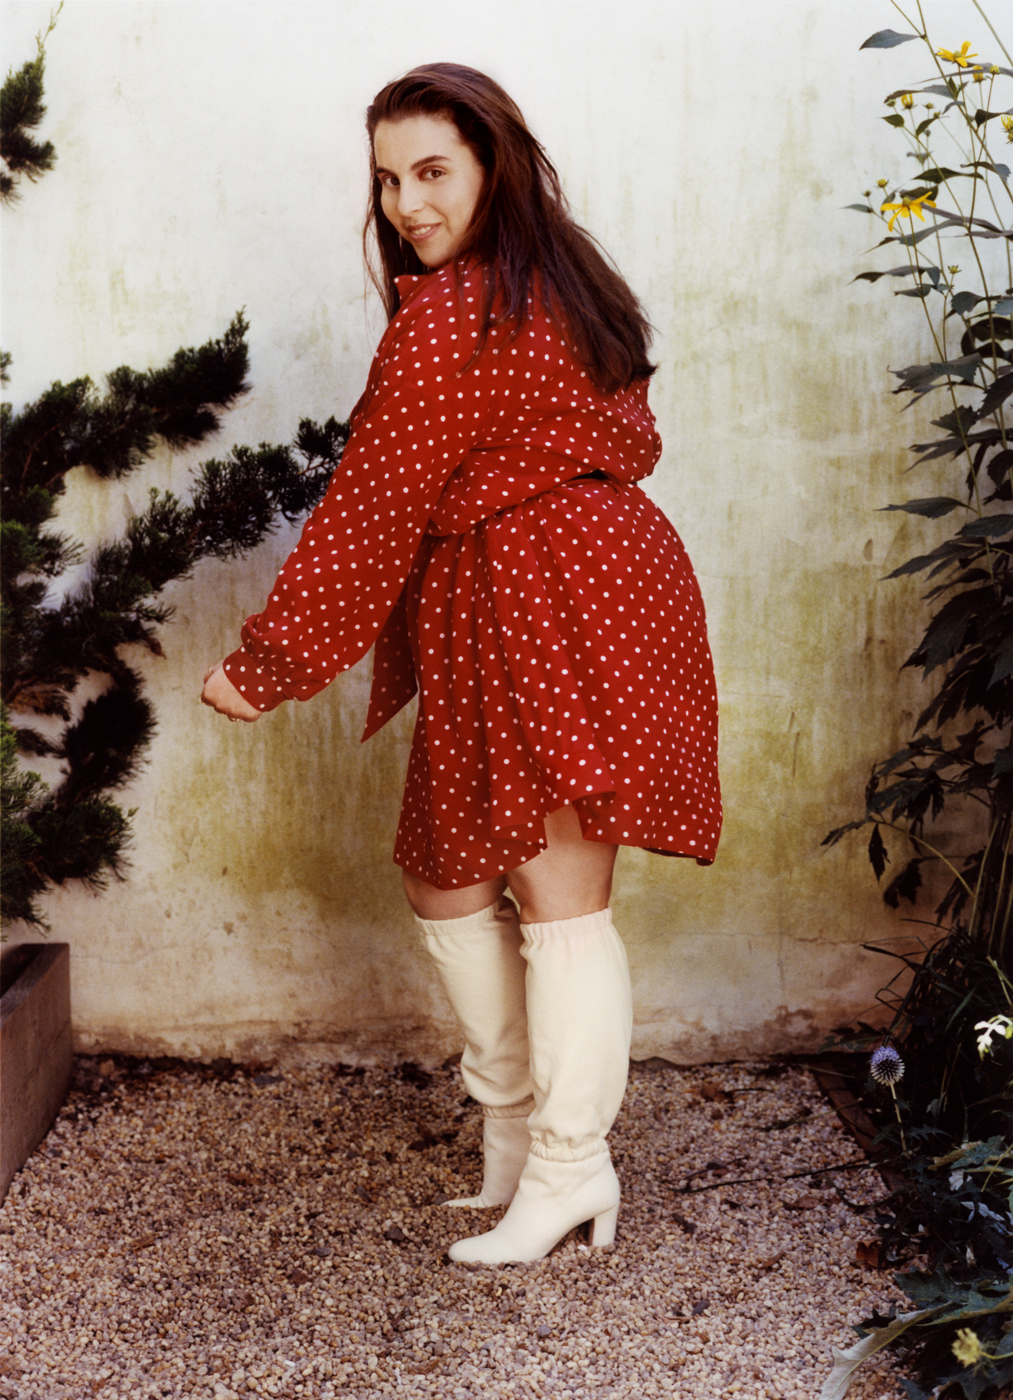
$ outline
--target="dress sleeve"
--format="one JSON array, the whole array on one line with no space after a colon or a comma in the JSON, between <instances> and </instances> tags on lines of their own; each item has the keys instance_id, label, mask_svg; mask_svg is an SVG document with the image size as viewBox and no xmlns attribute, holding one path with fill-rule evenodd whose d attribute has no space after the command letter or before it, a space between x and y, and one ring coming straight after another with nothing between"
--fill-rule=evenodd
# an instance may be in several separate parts
<instances>
[{"instance_id":1,"label":"dress sleeve","mask_svg":"<svg viewBox=\"0 0 1013 1400\"><path fill-rule=\"evenodd\" d=\"M422 286L402 307L380 343L366 392L353 414L352 431L326 495L308 519L299 543L280 572L264 610L245 620L241 646L224 662L225 673L249 703L265 712L289 698L308 699L368 652L399 598L423 534L445 482L479 438L490 411L496 379L488 360L497 353L494 334L468 369L477 334L477 292L448 273L440 274L436 287Z\"/></svg>"}]
</instances>

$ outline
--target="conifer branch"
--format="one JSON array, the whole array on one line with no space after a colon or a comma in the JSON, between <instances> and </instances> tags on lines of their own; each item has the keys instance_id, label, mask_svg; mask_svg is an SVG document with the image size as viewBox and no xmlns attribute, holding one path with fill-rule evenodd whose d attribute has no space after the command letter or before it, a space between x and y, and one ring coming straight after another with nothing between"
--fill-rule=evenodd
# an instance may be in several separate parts
<instances>
[{"instance_id":1,"label":"conifer branch","mask_svg":"<svg viewBox=\"0 0 1013 1400\"><path fill-rule=\"evenodd\" d=\"M37 53L35 58L26 62L18 72L9 71L0 91L0 155L7 168L0 172L0 201L10 205L20 197L19 182L22 175L34 182L55 166L56 154L52 141L38 142L30 133L40 125L46 113L44 101L45 43L54 29L63 4L63 0L51 15L47 30L36 38Z\"/></svg>"},{"instance_id":2,"label":"conifer branch","mask_svg":"<svg viewBox=\"0 0 1013 1400\"><path fill-rule=\"evenodd\" d=\"M226 457L206 460L194 473L187 498L156 489L121 537L92 551L82 581L59 595L51 585L85 557L84 547L51 527L69 472L82 467L97 482L122 477L142 467L160 441L171 449L192 448L219 430L221 418L249 389L248 323L240 310L221 337L177 352L163 366L139 372L123 365L108 375L104 394L86 377L55 384L16 413L9 403L0 406L3 452L0 461L0 600L0 696L0 779L3 852L2 922L20 919L45 929L37 902L50 886L74 879L99 889L125 872L132 816L110 797L137 776L157 725L139 675L124 659L123 647L139 644L161 657L159 630L174 610L161 596L171 582L187 578L202 559L239 557L258 545L284 519L293 523L321 499L348 437L348 424L302 422L292 446L233 447ZM32 61L3 83L0 119L0 198L12 199L20 176L37 179L56 159L50 143L36 143L30 134L43 119L44 45L60 10L56 11ZM59 759L63 775L53 789L18 762L18 752ZM75 713L74 692L88 673L104 677L104 689ZM7 708L50 721L42 726L11 723ZM0 376L6 382L10 356L0 356Z\"/></svg>"}]
</instances>

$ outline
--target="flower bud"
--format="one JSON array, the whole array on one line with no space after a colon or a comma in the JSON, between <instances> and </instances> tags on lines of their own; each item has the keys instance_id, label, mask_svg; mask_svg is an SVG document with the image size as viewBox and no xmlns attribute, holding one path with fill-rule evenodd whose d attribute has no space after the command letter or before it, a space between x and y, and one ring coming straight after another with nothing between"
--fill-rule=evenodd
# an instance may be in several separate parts
<instances>
[{"instance_id":1,"label":"flower bud","mask_svg":"<svg viewBox=\"0 0 1013 1400\"><path fill-rule=\"evenodd\" d=\"M871 1057L870 1068L871 1076L877 1083L888 1086L893 1086L903 1078L905 1068L899 1053L891 1045L883 1045L878 1048Z\"/></svg>"}]
</instances>

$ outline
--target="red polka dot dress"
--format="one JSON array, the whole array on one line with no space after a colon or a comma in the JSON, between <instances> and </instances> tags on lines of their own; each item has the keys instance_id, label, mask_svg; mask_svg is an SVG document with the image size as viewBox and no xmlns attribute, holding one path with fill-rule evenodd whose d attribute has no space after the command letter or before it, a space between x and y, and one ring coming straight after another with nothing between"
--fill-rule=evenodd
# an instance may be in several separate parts
<instances>
[{"instance_id":1,"label":"red polka dot dress","mask_svg":"<svg viewBox=\"0 0 1013 1400\"><path fill-rule=\"evenodd\" d=\"M338 470L281 573L263 612L248 618L224 670L246 699L260 711L315 694L376 644L366 739L419 693L419 704L394 859L403 868L442 889L462 888L519 866L545 847L543 818L566 803L576 806L585 838L713 862L721 825L715 686L700 592L686 552L669 521L635 483L651 473L661 451L643 380L609 396L599 391L536 303L519 336L494 325L478 355L481 270L450 266L425 276L399 278L402 305L381 340Z\"/></svg>"}]
</instances>

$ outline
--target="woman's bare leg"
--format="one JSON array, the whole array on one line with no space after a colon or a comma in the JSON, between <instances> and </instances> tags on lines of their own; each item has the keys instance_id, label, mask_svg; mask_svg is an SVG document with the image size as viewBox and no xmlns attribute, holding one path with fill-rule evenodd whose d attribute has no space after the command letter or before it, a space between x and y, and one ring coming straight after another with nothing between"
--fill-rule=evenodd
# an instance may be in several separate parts
<instances>
[{"instance_id":1,"label":"woman's bare leg","mask_svg":"<svg viewBox=\"0 0 1013 1400\"><path fill-rule=\"evenodd\" d=\"M565 806L544 819L548 846L532 859L507 874L507 884L519 906L521 923L527 924L547 922L579 917L606 909L609 904L617 846L583 839L578 816L573 806Z\"/></svg>"},{"instance_id":2,"label":"woman's bare leg","mask_svg":"<svg viewBox=\"0 0 1013 1400\"><path fill-rule=\"evenodd\" d=\"M440 921L466 917L477 913L495 903L505 891L507 884L506 876L500 876L463 889L445 891L406 871L402 871L404 890L411 908L420 919Z\"/></svg>"},{"instance_id":3,"label":"woman's bare leg","mask_svg":"<svg viewBox=\"0 0 1013 1400\"><path fill-rule=\"evenodd\" d=\"M491 906L508 888L519 906L522 923L553 921L597 912L608 907L617 846L583 839L577 814L572 806L564 806L544 819L547 847L532 859L507 874L462 889L443 891L415 875L402 871L405 894L416 916L428 920L445 920L466 917Z\"/></svg>"},{"instance_id":4,"label":"woman's bare leg","mask_svg":"<svg viewBox=\"0 0 1013 1400\"><path fill-rule=\"evenodd\" d=\"M607 914L616 846L584 841L576 811L570 806L551 814L545 821L547 848L507 875L457 891L440 891L419 877L404 872L404 889L465 1035L462 1073L472 1095L484 1104L484 1181L479 1195L452 1203L466 1207L505 1203L513 1198L524 1171L532 1171L528 1125L543 1118L555 1137L578 1134L579 1158L592 1148L588 1166L577 1169L590 1175L575 1200L571 1200L572 1173L564 1169L564 1182L548 1183L551 1197L560 1185L576 1224L585 1210L608 1224L600 1243L612 1237L619 1191L603 1139L620 1104L629 1054L626 958ZM543 1022L538 1037L543 1071L551 1061L561 1060L548 1077L562 1087L568 1078L563 1071L577 1071L579 1092L570 1095L576 1103L565 1122L542 1097L540 1119L529 1075L525 977L529 963L547 961L539 946L549 932L559 938L548 962L557 963L561 953L565 966L553 970L563 973L564 996L544 968L534 992ZM551 1208L547 1225L544 1222L532 1238L530 1221L518 1240L481 1237L453 1246L468 1251L492 1251L492 1258L538 1257L566 1230L568 1217ZM585 1046L579 1033L587 1016L577 1016L576 1035L565 1028L572 1018L572 993L586 1011L590 1007L594 1042ZM616 1052L602 1075L593 1075L594 1058L615 1039ZM501 899L508 884L532 944L523 943L517 912L509 900ZM586 1106L588 1068L593 1078L605 1078ZM567 1141L561 1151L568 1160L574 1155ZM607 1034L613 1020L617 1034Z\"/></svg>"},{"instance_id":5,"label":"woman's bare leg","mask_svg":"<svg viewBox=\"0 0 1013 1400\"><path fill-rule=\"evenodd\" d=\"M531 1090L525 1004L525 962L520 952L522 939L514 903L502 897L507 883L504 876L458 891L441 891L417 877L404 872L404 885L423 943L431 957L466 1040L460 1068L468 1093L483 1106L483 1178L479 1193L446 1203L452 1207L481 1208L510 1203L531 1147L526 1119L534 1106Z\"/></svg>"},{"instance_id":6,"label":"woman's bare leg","mask_svg":"<svg viewBox=\"0 0 1013 1400\"><path fill-rule=\"evenodd\" d=\"M613 1242L621 1192L605 1139L621 1105L628 1072L632 1011L626 955L608 910L616 847L583 840L575 810L567 806L546 819L547 849L508 875L509 888L521 909L522 957L527 964L525 991L534 1111L526 1120L532 1143L507 1214L492 1231L453 1243L448 1253L454 1261L496 1263L542 1258L573 1226L590 1219L594 1246Z\"/></svg>"}]
</instances>

